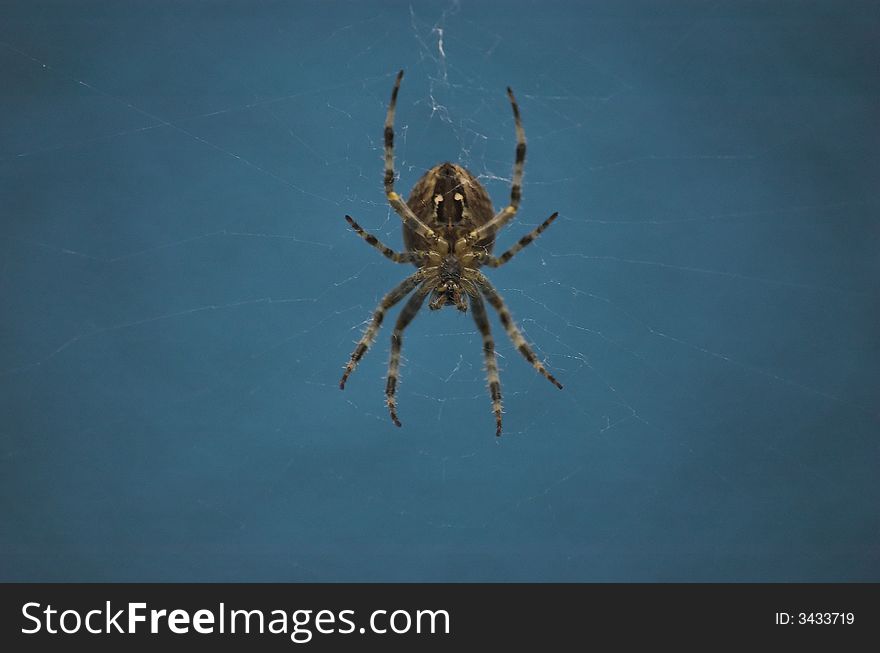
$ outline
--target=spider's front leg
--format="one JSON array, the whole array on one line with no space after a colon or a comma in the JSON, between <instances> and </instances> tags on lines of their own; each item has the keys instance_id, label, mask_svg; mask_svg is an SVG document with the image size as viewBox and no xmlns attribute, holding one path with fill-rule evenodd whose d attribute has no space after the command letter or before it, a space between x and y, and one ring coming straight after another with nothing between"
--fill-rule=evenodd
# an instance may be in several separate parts
<instances>
[{"instance_id":1,"label":"spider's front leg","mask_svg":"<svg viewBox=\"0 0 880 653\"><path fill-rule=\"evenodd\" d=\"M401 423L397 415L396 406L396 392L399 376L400 353L402 346L402 333L418 313L430 289L429 285L424 285L416 291L408 301L400 313L391 337L391 350L386 388L386 402L390 413L391 419L396 426L400 427Z\"/></svg>"},{"instance_id":2,"label":"spider's front leg","mask_svg":"<svg viewBox=\"0 0 880 653\"><path fill-rule=\"evenodd\" d=\"M542 362L538 360L537 356L532 348L525 339L513 319L503 299L488 279L482 273L477 272L477 284L491 306L498 312L500 320L513 344L524 358L543 376L558 388L563 389L562 385L546 368Z\"/></svg>"},{"instance_id":3,"label":"spider's front leg","mask_svg":"<svg viewBox=\"0 0 880 653\"><path fill-rule=\"evenodd\" d=\"M347 364L339 385L340 389L344 389L347 380L373 341L382 323L386 311L395 305L414 289L424 278L425 272L420 269L383 297L379 305L375 310L371 321L356 346Z\"/></svg>"},{"instance_id":4,"label":"spider's front leg","mask_svg":"<svg viewBox=\"0 0 880 653\"><path fill-rule=\"evenodd\" d=\"M494 342L487 313L484 302L478 293L470 295L473 318L482 336L484 357L489 388L493 410L496 420L496 436L500 436L502 432L502 400L500 380L497 364Z\"/></svg>"}]
</instances>

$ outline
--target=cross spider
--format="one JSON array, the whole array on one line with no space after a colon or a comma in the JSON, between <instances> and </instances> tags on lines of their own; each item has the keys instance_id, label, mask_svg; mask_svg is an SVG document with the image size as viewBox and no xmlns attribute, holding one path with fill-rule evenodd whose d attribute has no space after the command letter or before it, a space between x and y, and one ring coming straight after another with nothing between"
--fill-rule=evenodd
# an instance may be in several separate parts
<instances>
[{"instance_id":1,"label":"cross spider","mask_svg":"<svg viewBox=\"0 0 880 653\"><path fill-rule=\"evenodd\" d=\"M385 312L413 292L400 314L391 337L391 351L386 389L387 403L392 421L399 427L395 398L403 331L414 318L430 293L429 309L435 310L451 304L464 313L469 300L475 322L482 335L485 364L498 437L502 430L502 399L494 344L483 296L498 313L502 324L516 348L544 377L561 389L561 385L539 360L515 323L500 294L479 270L480 266L499 267L538 237L558 217L556 212L497 258L491 254L497 232L515 216L520 203L526 144L518 106L510 87L506 90L513 112L517 141L511 188L510 204L496 214L486 191L473 175L461 166L447 162L431 168L417 182L405 204L396 192L393 149L395 108L403 71L397 75L387 112L384 129L385 170L384 184L388 202L403 221L403 236L406 252L396 252L365 231L349 215L344 216L358 235L395 263L412 263L419 269L382 298L370 322L350 357L340 382L340 390L373 341L384 319Z\"/></svg>"}]
</instances>

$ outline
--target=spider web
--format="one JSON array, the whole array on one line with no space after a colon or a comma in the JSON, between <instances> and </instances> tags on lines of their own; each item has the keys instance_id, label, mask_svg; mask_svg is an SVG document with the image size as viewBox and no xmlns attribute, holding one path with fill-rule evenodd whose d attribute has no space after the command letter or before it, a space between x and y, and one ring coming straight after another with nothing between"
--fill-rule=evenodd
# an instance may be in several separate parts
<instances>
[{"instance_id":1,"label":"spider web","mask_svg":"<svg viewBox=\"0 0 880 653\"><path fill-rule=\"evenodd\" d=\"M271 580L876 580L878 379L877 300L877 79L863 62L876 60L877 15L816 2L803 9L734 3L598 3L586 8L523 4L499 14L490 4L451 3L224 6L79 5L66 17L57 6L20 6L0 33L0 64L9 107L0 132L3 318L4 496L30 499L3 514L19 534L6 545L6 579ZM347 212L394 249L401 248L400 222L382 196L382 123L395 72L406 68L397 114L396 164L401 194L439 160L459 161L484 183L497 208L507 202L515 142L505 85L517 92L529 145L521 213L498 238L499 252L557 210L558 222L509 264L490 273L530 343L566 388L558 392L518 355L493 317L505 403L504 438L495 439L478 333L469 315L425 309L405 333L399 401L403 430L394 429L382 402L392 314L342 394L336 388L342 367L379 298L409 273L364 245L341 219ZM849 45L819 58L813 51L831 25ZM114 553L96 554L96 542L112 542Z\"/></svg>"}]
</instances>

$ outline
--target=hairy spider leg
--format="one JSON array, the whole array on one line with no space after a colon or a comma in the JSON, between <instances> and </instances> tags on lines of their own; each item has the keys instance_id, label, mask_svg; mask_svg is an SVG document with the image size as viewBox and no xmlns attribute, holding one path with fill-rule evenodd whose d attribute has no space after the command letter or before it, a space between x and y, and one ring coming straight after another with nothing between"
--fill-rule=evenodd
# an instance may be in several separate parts
<instances>
[{"instance_id":1,"label":"hairy spider leg","mask_svg":"<svg viewBox=\"0 0 880 653\"><path fill-rule=\"evenodd\" d=\"M391 336L391 349L386 388L386 401L390 414L391 419L396 426L400 427L401 423L398 417L396 409L396 392L399 376L400 353L402 346L402 336L403 332L420 310L427 295L431 290L430 284L426 283L412 295L401 311Z\"/></svg>"},{"instance_id":2,"label":"hairy spider leg","mask_svg":"<svg viewBox=\"0 0 880 653\"><path fill-rule=\"evenodd\" d=\"M483 351L486 369L489 390L492 402L492 407L496 421L496 436L500 436L502 432L502 399L500 379L497 363L494 341L492 335L489 321L484 302L479 294L475 292L470 298L473 318L482 336L483 344Z\"/></svg>"},{"instance_id":3,"label":"hairy spider leg","mask_svg":"<svg viewBox=\"0 0 880 653\"><path fill-rule=\"evenodd\" d=\"M409 251L401 253L397 252L383 244L377 237L367 232L352 218L348 214L344 217L359 236L389 259L396 263L423 263L427 257L423 252L413 251Z\"/></svg>"},{"instance_id":4,"label":"hairy spider leg","mask_svg":"<svg viewBox=\"0 0 880 653\"><path fill-rule=\"evenodd\" d=\"M393 126L398 93L403 74L403 69L397 75L387 112L384 130L384 141L385 167L384 184L387 198L391 206L404 222L408 226L420 236L427 240L435 240L436 233L421 221L395 191L394 186L395 175L394 166L394 130Z\"/></svg>"},{"instance_id":5,"label":"hairy spider leg","mask_svg":"<svg viewBox=\"0 0 880 653\"><path fill-rule=\"evenodd\" d=\"M500 320L506 331L508 336L520 353L531 363L534 368L558 388L563 389L562 385L545 367L538 359L535 353L523 336L513 319L503 299L486 277L477 271L477 284L490 305L498 312Z\"/></svg>"},{"instance_id":6,"label":"hairy spider leg","mask_svg":"<svg viewBox=\"0 0 880 653\"><path fill-rule=\"evenodd\" d=\"M507 91L514 115L515 129L517 141L511 187L510 204L500 211L488 222L473 231L469 235L470 242L476 242L488 236L496 233L516 215L520 204L523 174L526 151L526 140L518 105L514 96L512 89L508 86Z\"/></svg>"},{"instance_id":7,"label":"hairy spider leg","mask_svg":"<svg viewBox=\"0 0 880 653\"><path fill-rule=\"evenodd\" d=\"M351 355L339 384L340 389L344 389L346 381L372 343L382 323L386 311L398 303L424 279L425 273L421 269L407 278L391 291L385 295L374 312L372 319Z\"/></svg>"},{"instance_id":8,"label":"hairy spider leg","mask_svg":"<svg viewBox=\"0 0 880 653\"><path fill-rule=\"evenodd\" d=\"M500 266L509 261L512 257L531 243L557 218L558 214L556 211L540 225L523 237L513 246L498 257L493 256L481 251L475 255L475 258L480 264L495 268Z\"/></svg>"}]
</instances>

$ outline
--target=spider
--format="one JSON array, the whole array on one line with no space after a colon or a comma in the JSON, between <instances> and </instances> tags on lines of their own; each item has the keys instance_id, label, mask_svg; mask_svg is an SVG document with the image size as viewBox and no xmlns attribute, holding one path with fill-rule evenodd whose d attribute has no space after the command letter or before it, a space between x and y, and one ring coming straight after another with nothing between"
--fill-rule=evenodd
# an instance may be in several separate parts
<instances>
[{"instance_id":1,"label":"spider","mask_svg":"<svg viewBox=\"0 0 880 653\"><path fill-rule=\"evenodd\" d=\"M396 395L403 333L430 294L429 308L435 310L450 305L465 313L469 301L474 321L482 336L483 352L497 435L502 433L502 395L494 345L484 299L496 310L509 337L518 350L535 369L559 389L563 387L539 360L515 323L501 296L480 270L482 266L499 267L536 239L558 216L556 212L498 257L491 254L497 232L516 215L520 202L526 143L518 106L510 86L507 93L513 112L517 141L509 204L496 214L487 192L472 174L462 166L446 162L431 168L416 182L406 203L396 194L393 145L395 108L403 73L402 69L396 76L384 124L384 186L389 204L403 221L403 235L406 251L398 253L367 232L348 214L344 217L359 236L393 262L415 265L418 269L383 297L349 359L339 385L343 390L347 380L374 340L388 310L412 293L399 316L391 336L391 350L386 389L386 400L391 419L396 426L402 426L397 414Z\"/></svg>"}]
</instances>

